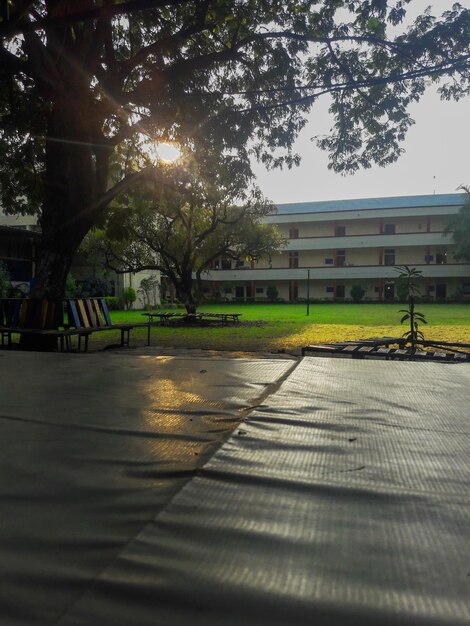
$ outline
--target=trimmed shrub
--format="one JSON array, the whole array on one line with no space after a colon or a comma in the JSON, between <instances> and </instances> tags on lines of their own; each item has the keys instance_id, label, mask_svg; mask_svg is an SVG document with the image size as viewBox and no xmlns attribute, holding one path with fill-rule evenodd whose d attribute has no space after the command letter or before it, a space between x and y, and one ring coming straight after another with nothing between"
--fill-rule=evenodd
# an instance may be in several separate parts
<instances>
[{"instance_id":1,"label":"trimmed shrub","mask_svg":"<svg viewBox=\"0 0 470 626\"><path fill-rule=\"evenodd\" d=\"M137 296L135 291L132 287L128 287L123 290L123 294L124 304L126 309L130 309L132 304L136 301Z\"/></svg>"},{"instance_id":2,"label":"trimmed shrub","mask_svg":"<svg viewBox=\"0 0 470 626\"><path fill-rule=\"evenodd\" d=\"M354 284L351 288L350 293L351 297L355 303L359 302L363 299L366 292L365 291L360 285Z\"/></svg>"},{"instance_id":3,"label":"trimmed shrub","mask_svg":"<svg viewBox=\"0 0 470 626\"><path fill-rule=\"evenodd\" d=\"M270 302L274 302L278 300L279 293L277 287L274 285L269 285L266 290L266 294L268 299Z\"/></svg>"},{"instance_id":4,"label":"trimmed shrub","mask_svg":"<svg viewBox=\"0 0 470 626\"><path fill-rule=\"evenodd\" d=\"M104 298L108 306L109 311L110 310L119 310L119 298L115 296L107 296Z\"/></svg>"}]
</instances>

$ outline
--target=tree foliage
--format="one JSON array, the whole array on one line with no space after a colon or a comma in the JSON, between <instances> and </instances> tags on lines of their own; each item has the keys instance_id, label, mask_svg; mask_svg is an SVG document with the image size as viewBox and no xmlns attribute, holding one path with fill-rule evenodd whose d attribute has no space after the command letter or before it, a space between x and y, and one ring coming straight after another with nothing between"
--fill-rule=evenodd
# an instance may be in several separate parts
<instances>
[{"instance_id":1,"label":"tree foliage","mask_svg":"<svg viewBox=\"0 0 470 626\"><path fill-rule=\"evenodd\" d=\"M2 206L9 212L38 211L43 234L42 246L38 249L36 295L61 295L72 258L89 229L101 219L110 202L129 187L153 175L151 165L137 166L143 136L176 142L199 153L237 157L240 170L250 177L250 158L255 157L270 167L297 164L298 156L292 151L295 137L305 124L311 107L322 94L331 95L332 133L318 139L318 145L329 152L331 168L344 173L376 163L384 166L400 156L400 143L412 122L406 107L420 98L428 82L441 81L441 96L456 99L469 92L470 11L458 3L437 19L427 10L405 29L406 10L410 0L134 0L8 0L0 24L0 181ZM114 168L121 176L110 176Z\"/></svg>"},{"instance_id":2,"label":"tree foliage","mask_svg":"<svg viewBox=\"0 0 470 626\"><path fill-rule=\"evenodd\" d=\"M202 167L200 161L190 160L175 166L163 166L156 170L154 179L114 203L113 211L102 230L94 233L87 241L88 248L100 250L105 257L107 265L118 272L135 272L147 269L160 270L175 286L178 299L185 304L188 312L194 311L201 297L201 282L203 273L209 269L213 260L220 258L237 260L244 257L253 260L272 254L284 242L275 226L261 224L262 218L276 209L265 199L256 187L243 187L244 178L230 163Z\"/></svg>"},{"instance_id":3,"label":"tree foliage","mask_svg":"<svg viewBox=\"0 0 470 626\"><path fill-rule=\"evenodd\" d=\"M463 204L458 213L458 214L452 217L446 230L446 234L452 234L452 236L455 246L453 250L453 256L458 260L470 260L470 187L463 186L459 188L465 192L463 199Z\"/></svg>"}]
</instances>

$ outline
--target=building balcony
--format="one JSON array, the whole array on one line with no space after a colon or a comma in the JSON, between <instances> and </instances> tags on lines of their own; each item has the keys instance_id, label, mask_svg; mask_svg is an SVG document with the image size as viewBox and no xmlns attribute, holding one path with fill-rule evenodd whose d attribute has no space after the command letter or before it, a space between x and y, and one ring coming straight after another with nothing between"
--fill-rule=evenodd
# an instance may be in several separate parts
<instances>
[{"instance_id":1,"label":"building balcony","mask_svg":"<svg viewBox=\"0 0 470 626\"><path fill-rule=\"evenodd\" d=\"M397 279L397 272L393 266L367 265L369 266L323 267L315 267L309 268L305 267L293 268L251 269L221 270L208 272L203 275L203 280L207 280L219 282L258 281L307 280L307 270L310 269L310 280L368 279ZM460 264L448 264L440 265L434 264L412 265L422 272L423 278L449 278L456 277L461 278L470 277L470 263Z\"/></svg>"},{"instance_id":2,"label":"building balcony","mask_svg":"<svg viewBox=\"0 0 470 626\"><path fill-rule=\"evenodd\" d=\"M429 246L441 246L452 245L453 242L451 236L446 236L441 232L419 232L415 233L395 234L352 235L341 237L319 237L290 239L285 250L290 251L323 250L365 248L391 248L406 247Z\"/></svg>"}]
</instances>

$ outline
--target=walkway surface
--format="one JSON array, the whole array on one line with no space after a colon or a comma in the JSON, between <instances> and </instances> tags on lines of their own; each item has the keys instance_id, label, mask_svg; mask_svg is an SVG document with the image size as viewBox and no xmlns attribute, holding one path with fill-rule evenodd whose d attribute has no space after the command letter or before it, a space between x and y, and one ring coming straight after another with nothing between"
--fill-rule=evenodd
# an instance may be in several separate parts
<instances>
[{"instance_id":1,"label":"walkway surface","mask_svg":"<svg viewBox=\"0 0 470 626\"><path fill-rule=\"evenodd\" d=\"M91 355L0 353L1 398L0 405L0 625L115 626L294 626L459 625L470 624L469 426L470 366L466 364L405 363L305 358L301 360L224 358L199 354L175 356L121 353Z\"/></svg>"}]
</instances>

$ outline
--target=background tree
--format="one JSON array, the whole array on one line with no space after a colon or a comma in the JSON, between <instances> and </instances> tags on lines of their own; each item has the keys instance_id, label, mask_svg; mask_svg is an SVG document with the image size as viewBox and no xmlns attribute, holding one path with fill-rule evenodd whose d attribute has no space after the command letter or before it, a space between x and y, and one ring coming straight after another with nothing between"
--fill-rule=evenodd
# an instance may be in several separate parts
<instances>
[{"instance_id":1,"label":"background tree","mask_svg":"<svg viewBox=\"0 0 470 626\"><path fill-rule=\"evenodd\" d=\"M455 244L453 251L453 256L458 260L470 260L470 187L466 186L461 186L460 189L462 189L465 193L463 197L463 204L458 213L452 217L445 232L447 234L452 234L452 237Z\"/></svg>"},{"instance_id":2,"label":"background tree","mask_svg":"<svg viewBox=\"0 0 470 626\"><path fill-rule=\"evenodd\" d=\"M144 308L148 308L153 307L157 305L158 297L160 290L160 286L161 282L158 276L150 276L141 280L140 285L137 292L141 297Z\"/></svg>"},{"instance_id":3,"label":"background tree","mask_svg":"<svg viewBox=\"0 0 470 626\"><path fill-rule=\"evenodd\" d=\"M292 165L299 162L291 147L317 97L330 93L333 124L330 136L321 138L318 145L329 152L332 168L345 173L376 163L384 165L399 157L399 144L412 122L406 107L421 97L427 83L449 77L441 88L442 97L457 98L469 92L470 10L456 4L438 20L427 11L406 29L401 28L410 0L262 0L242 2L235 0L10 0L3 2L0 26L0 168L1 202L8 212L38 211L43 237L37 256L34 296L62 297L72 258L89 229L99 221L112 199L153 172L151 165L140 166L135 159L115 159L139 150L143 134L157 140L170 140L215 154L234 155L248 174L251 155L270 166Z\"/></svg>"},{"instance_id":4,"label":"background tree","mask_svg":"<svg viewBox=\"0 0 470 626\"><path fill-rule=\"evenodd\" d=\"M113 211L104 228L88 239L87 246L102 251L108 266L118 272L136 272L146 269L159 270L174 284L177 297L185 306L188 313L194 313L202 295L201 279L204 272L208 270L215 259L223 258L237 260L244 257L253 260L270 255L278 249L284 241L276 227L259 223L262 218L276 209L265 199L256 187L245 188L245 178L229 160L224 165L206 162L203 167L199 161L189 160L183 165L159 168L155 181L139 188L138 193L129 192L120 202L115 202Z\"/></svg>"}]
</instances>

